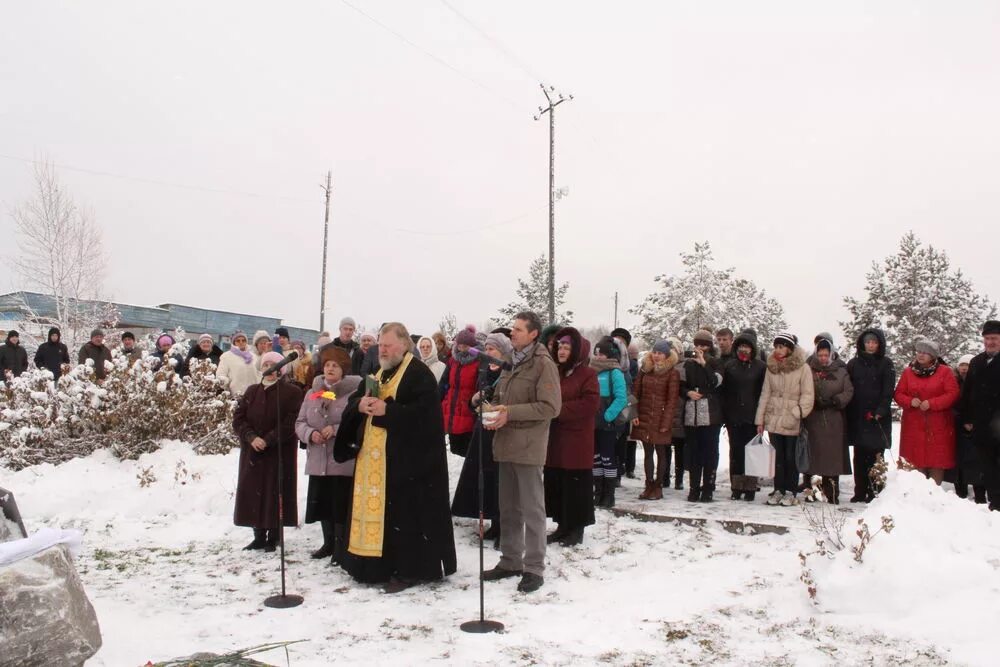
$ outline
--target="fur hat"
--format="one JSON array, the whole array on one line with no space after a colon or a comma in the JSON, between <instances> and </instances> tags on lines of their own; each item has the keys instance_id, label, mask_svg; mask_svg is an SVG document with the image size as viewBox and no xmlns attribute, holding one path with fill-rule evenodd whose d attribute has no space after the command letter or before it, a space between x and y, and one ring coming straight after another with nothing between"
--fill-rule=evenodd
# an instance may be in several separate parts
<instances>
[{"instance_id":1,"label":"fur hat","mask_svg":"<svg viewBox=\"0 0 1000 667\"><path fill-rule=\"evenodd\" d=\"M630 344L632 340L632 336L630 332L622 327L618 327L611 331L610 336L613 338L620 338L625 341L626 345Z\"/></svg>"},{"instance_id":2,"label":"fur hat","mask_svg":"<svg viewBox=\"0 0 1000 667\"><path fill-rule=\"evenodd\" d=\"M505 358L511 356L513 348L509 338L502 333L492 333L486 336L485 345L488 346L492 346L501 352Z\"/></svg>"},{"instance_id":3,"label":"fur hat","mask_svg":"<svg viewBox=\"0 0 1000 667\"><path fill-rule=\"evenodd\" d=\"M780 344L792 349L796 348L798 344L798 338L793 334L786 332L781 332L774 337L774 345Z\"/></svg>"},{"instance_id":4,"label":"fur hat","mask_svg":"<svg viewBox=\"0 0 1000 667\"><path fill-rule=\"evenodd\" d=\"M350 356L347 351L343 348L335 346L331 346L323 351L320 356L320 370L322 370L327 361L335 361L341 368L345 377L351 374L352 366L352 361Z\"/></svg>"},{"instance_id":5,"label":"fur hat","mask_svg":"<svg viewBox=\"0 0 1000 667\"><path fill-rule=\"evenodd\" d=\"M265 339L270 340L270 335L264 330L259 330L253 334L252 345L256 349L257 344L260 340Z\"/></svg>"},{"instance_id":6,"label":"fur hat","mask_svg":"<svg viewBox=\"0 0 1000 667\"><path fill-rule=\"evenodd\" d=\"M714 336L711 331L702 329L700 330L694 335L693 342L696 345L700 343L704 344L710 347L714 347Z\"/></svg>"},{"instance_id":7,"label":"fur hat","mask_svg":"<svg viewBox=\"0 0 1000 667\"><path fill-rule=\"evenodd\" d=\"M476 338L476 328L470 324L457 334L454 339L455 344L465 345L473 348L477 343Z\"/></svg>"},{"instance_id":8,"label":"fur hat","mask_svg":"<svg viewBox=\"0 0 1000 667\"><path fill-rule=\"evenodd\" d=\"M672 350L672 345L670 341L661 339L654 344L652 348L652 352L658 352L663 354L669 356Z\"/></svg>"},{"instance_id":9,"label":"fur hat","mask_svg":"<svg viewBox=\"0 0 1000 667\"><path fill-rule=\"evenodd\" d=\"M940 349L937 343L925 337L919 337L914 342L914 350L918 353L925 353L936 359L940 356Z\"/></svg>"},{"instance_id":10,"label":"fur hat","mask_svg":"<svg viewBox=\"0 0 1000 667\"><path fill-rule=\"evenodd\" d=\"M990 320L984 323L982 333L983 336L990 335L1000 334L1000 321L994 320Z\"/></svg>"}]
</instances>

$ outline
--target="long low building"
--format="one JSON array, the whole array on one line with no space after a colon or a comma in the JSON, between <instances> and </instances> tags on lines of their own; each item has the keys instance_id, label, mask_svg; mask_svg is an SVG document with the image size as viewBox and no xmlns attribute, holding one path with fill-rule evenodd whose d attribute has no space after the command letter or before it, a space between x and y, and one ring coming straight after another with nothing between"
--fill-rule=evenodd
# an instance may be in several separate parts
<instances>
[{"instance_id":1,"label":"long low building","mask_svg":"<svg viewBox=\"0 0 1000 667\"><path fill-rule=\"evenodd\" d=\"M250 338L256 330L264 330L273 335L278 326L286 326L293 340L302 340L309 347L315 346L319 331L285 325L280 318L207 309L169 303L152 306L144 306L112 302L108 304L97 302L86 302L87 306L96 310L104 309L115 311L117 318L116 328L132 330L136 335L152 334L163 332L173 333L182 328L192 338L204 333L210 333L224 350L229 347L231 334L236 330L244 331ZM56 317L56 302L53 296L32 292L15 292L0 295L0 325L8 329L22 322L35 320L44 322Z\"/></svg>"}]
</instances>

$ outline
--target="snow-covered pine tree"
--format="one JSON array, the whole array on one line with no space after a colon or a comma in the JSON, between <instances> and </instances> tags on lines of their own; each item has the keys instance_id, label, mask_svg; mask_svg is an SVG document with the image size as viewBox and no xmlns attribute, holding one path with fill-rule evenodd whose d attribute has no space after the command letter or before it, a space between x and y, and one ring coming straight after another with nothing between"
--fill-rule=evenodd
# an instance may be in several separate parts
<instances>
[{"instance_id":1,"label":"snow-covered pine tree","mask_svg":"<svg viewBox=\"0 0 1000 667\"><path fill-rule=\"evenodd\" d=\"M865 298L844 297L844 303L852 318L840 324L848 340L853 340L865 327L878 326L886 332L888 351L898 367L911 359L913 342L917 337L926 336L939 344L943 357L953 363L961 355L977 351L981 323L996 316L996 305L977 291L958 269L952 269L947 254L921 242L911 230L901 239L898 252L872 264L872 269L866 276Z\"/></svg>"},{"instance_id":2,"label":"snow-covered pine tree","mask_svg":"<svg viewBox=\"0 0 1000 667\"><path fill-rule=\"evenodd\" d=\"M641 317L641 322L634 333L650 344L663 337L675 336L688 344L699 329L714 329L726 326L736 331L749 327L755 329L760 341L767 341L787 326L784 317L783 307L750 280L736 277L732 267L720 269L713 266L714 258L709 242L695 244L693 251L680 253L684 270L680 275L661 275L654 277L659 289L647 297L645 301L630 312Z\"/></svg>"},{"instance_id":3,"label":"snow-covered pine tree","mask_svg":"<svg viewBox=\"0 0 1000 667\"><path fill-rule=\"evenodd\" d=\"M499 310L498 314L494 321L499 326L510 326L511 321L517 313L524 311L532 311L538 314L544 327L548 325L548 264L544 256L539 256L530 264L528 280L519 279L515 300ZM567 282L557 286L555 291L556 321L561 324L569 325L572 321L573 311L563 310L564 300L570 284Z\"/></svg>"},{"instance_id":4,"label":"snow-covered pine tree","mask_svg":"<svg viewBox=\"0 0 1000 667\"><path fill-rule=\"evenodd\" d=\"M452 340L459 330L456 317L453 313L449 312L441 318L438 327L438 331L444 334L449 341Z\"/></svg>"}]
</instances>

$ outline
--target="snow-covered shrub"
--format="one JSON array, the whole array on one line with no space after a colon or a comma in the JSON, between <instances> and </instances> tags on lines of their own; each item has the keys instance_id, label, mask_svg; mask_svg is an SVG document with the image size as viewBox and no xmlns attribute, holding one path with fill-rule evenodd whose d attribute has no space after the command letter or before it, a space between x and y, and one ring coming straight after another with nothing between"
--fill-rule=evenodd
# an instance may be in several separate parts
<instances>
[{"instance_id":1,"label":"snow-covered shrub","mask_svg":"<svg viewBox=\"0 0 1000 667\"><path fill-rule=\"evenodd\" d=\"M158 361L148 356L131 364L126 357L116 355L103 383L96 382L92 366L76 366L56 382L47 370L33 370L8 383L0 383L0 465L15 470L44 462L57 463L89 454L96 449L109 448L118 458L133 459L158 448L162 439L190 441L198 453L224 453L236 445L231 426L234 403L215 374L215 366L209 361L192 361L189 377L181 379L172 368L161 368Z\"/></svg>"}]
</instances>

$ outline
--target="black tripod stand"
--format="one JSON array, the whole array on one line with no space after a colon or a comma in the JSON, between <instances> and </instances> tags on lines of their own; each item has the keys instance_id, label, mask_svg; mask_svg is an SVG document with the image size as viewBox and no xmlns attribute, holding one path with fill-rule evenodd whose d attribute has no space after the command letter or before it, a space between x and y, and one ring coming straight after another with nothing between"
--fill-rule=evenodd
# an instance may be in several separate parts
<instances>
[{"instance_id":1,"label":"black tripod stand","mask_svg":"<svg viewBox=\"0 0 1000 667\"><path fill-rule=\"evenodd\" d=\"M282 444L281 397L281 379L280 372L274 388L276 403L277 426L276 431L277 435L278 479L277 489L278 499L278 521L281 581L281 593L267 597L263 602L264 606L272 608L289 608L298 606L304 602L303 596L286 594L286 574L284 528L284 504L283 500L284 480L284 468ZM264 375L280 370L280 365L270 368Z\"/></svg>"},{"instance_id":2,"label":"black tripod stand","mask_svg":"<svg viewBox=\"0 0 1000 667\"><path fill-rule=\"evenodd\" d=\"M479 592L479 619L462 623L459 628L464 632L481 634L504 631L504 625L498 621L486 620L485 615L485 597L483 573L484 569L484 489L483 450L483 436L482 405L489 382L489 368L488 357L481 357L478 379L478 389L480 402L475 411L476 417L476 423L475 427L478 458L478 498L479 520L479 579L480 583Z\"/></svg>"}]
</instances>

